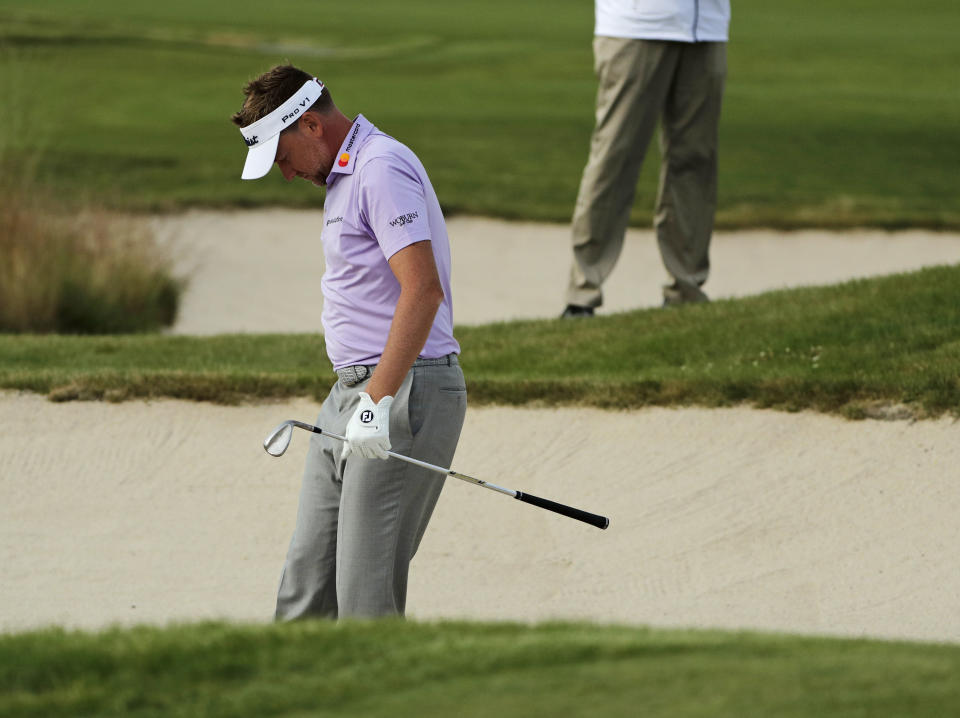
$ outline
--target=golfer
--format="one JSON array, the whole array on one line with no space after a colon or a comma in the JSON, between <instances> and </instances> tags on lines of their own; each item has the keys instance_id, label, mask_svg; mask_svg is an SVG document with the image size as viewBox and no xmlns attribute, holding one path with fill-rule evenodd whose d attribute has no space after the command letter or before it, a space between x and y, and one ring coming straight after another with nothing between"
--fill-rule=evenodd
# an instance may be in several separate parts
<instances>
[{"instance_id":1,"label":"golfer","mask_svg":"<svg viewBox=\"0 0 960 718\"><path fill-rule=\"evenodd\" d=\"M277 66L247 84L242 109L233 116L249 148L241 178L260 179L275 163L287 181L299 177L326 189L322 227L317 227L327 265L321 283L324 300L322 322L327 352L338 378L322 406L317 425L347 437L346 444L315 434L309 447L295 528L280 581L275 615L280 621L310 616L369 617L404 615L409 568L445 482L442 475L386 457L387 449L442 466L451 465L466 411L466 388L458 362L459 346L454 338L450 283L450 248L440 205L422 164L410 149L379 130L360 114L350 120L335 105L325 84L294 66Z\"/></svg>"}]
</instances>

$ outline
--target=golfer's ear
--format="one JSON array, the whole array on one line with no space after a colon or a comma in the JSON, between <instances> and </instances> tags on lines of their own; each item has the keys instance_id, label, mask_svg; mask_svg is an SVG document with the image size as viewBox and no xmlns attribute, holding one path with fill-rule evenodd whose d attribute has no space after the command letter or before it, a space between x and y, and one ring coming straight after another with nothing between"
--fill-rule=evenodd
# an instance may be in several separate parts
<instances>
[{"instance_id":1,"label":"golfer's ear","mask_svg":"<svg viewBox=\"0 0 960 718\"><path fill-rule=\"evenodd\" d=\"M299 121L299 125L304 132L318 138L323 136L324 132L324 127L322 119L318 113L308 110L304 114Z\"/></svg>"}]
</instances>

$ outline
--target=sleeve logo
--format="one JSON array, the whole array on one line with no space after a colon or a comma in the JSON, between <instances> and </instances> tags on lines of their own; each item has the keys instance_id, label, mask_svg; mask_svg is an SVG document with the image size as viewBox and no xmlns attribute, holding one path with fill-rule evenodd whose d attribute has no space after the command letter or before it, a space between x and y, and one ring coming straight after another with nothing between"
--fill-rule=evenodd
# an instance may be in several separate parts
<instances>
[{"instance_id":1,"label":"sleeve logo","mask_svg":"<svg viewBox=\"0 0 960 718\"><path fill-rule=\"evenodd\" d=\"M413 222L413 221L419 217L418 212L413 212L401 215L390 221L389 223L391 227L402 227Z\"/></svg>"}]
</instances>

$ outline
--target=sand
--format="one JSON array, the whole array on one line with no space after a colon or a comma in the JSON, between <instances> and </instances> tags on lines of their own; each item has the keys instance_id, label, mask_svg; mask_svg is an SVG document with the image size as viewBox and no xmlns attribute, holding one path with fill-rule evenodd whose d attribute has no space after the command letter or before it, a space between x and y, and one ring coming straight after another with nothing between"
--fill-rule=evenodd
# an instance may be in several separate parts
<instances>
[{"instance_id":1,"label":"sand","mask_svg":"<svg viewBox=\"0 0 960 718\"><path fill-rule=\"evenodd\" d=\"M416 619L458 618L532 621L570 619L662 626L714 627L960 642L960 481L960 424L952 420L852 422L811 413L790 414L746 409L656 409L624 411L470 408L454 469L611 517L606 532L450 479L412 570L407 614ZM274 460L261 450L262 438L283 418L315 419L319 406L309 399L232 408L178 401L54 404L39 395L0 393L0 631L15 631L53 624L83 628L217 618L266 622L272 615L274 593L293 522L307 436L297 436L287 456ZM321 259L311 232L316 212L196 213L155 221L164 236L192 249L194 281L175 332L199 334L227 331L308 331L316 329ZM751 233L718 236L710 292L718 298L960 260L960 237L922 233ZM564 228L473 219L453 219L454 287L459 322L554 315L559 310L566 249ZM608 293L608 311L656 304L662 273L650 233L634 232ZM262 228L280 223L284 231L264 235Z\"/></svg>"},{"instance_id":2,"label":"sand","mask_svg":"<svg viewBox=\"0 0 960 718\"><path fill-rule=\"evenodd\" d=\"M182 270L194 278L173 332L187 334L235 332L320 332L322 250L319 240L322 211L267 210L227 212L194 211L153 221L158 235L174 245ZM712 298L736 297L787 287L833 283L849 279L907 271L930 265L960 263L960 235L915 230L903 232L857 231L842 233L803 231L789 233L761 230L746 232L717 232L711 251L712 275L705 289ZM447 222L451 245L455 323L468 325L518 318L553 318L562 312L570 258L568 228L563 225L548 225L456 216ZM629 230L621 259L605 289L604 313L659 305L662 300L660 287L666 280L652 230Z\"/></svg>"}]
</instances>

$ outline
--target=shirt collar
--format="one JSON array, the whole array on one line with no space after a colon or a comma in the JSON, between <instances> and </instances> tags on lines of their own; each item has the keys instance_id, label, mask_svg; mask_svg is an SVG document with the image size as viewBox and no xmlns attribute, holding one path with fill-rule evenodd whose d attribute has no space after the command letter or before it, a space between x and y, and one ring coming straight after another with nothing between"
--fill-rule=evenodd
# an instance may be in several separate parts
<instances>
[{"instance_id":1,"label":"shirt collar","mask_svg":"<svg viewBox=\"0 0 960 718\"><path fill-rule=\"evenodd\" d=\"M328 186L337 174L353 174L357 153L362 142L374 129L374 127L362 114L358 114L335 156L333 166L327 178Z\"/></svg>"}]
</instances>

